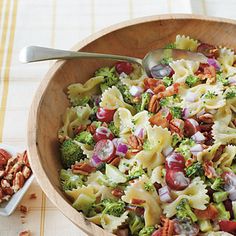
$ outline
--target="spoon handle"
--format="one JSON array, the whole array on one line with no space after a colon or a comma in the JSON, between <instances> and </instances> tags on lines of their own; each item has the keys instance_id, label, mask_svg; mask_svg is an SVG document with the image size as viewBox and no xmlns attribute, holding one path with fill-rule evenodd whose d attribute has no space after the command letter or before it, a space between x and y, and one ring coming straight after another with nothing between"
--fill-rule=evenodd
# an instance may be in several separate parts
<instances>
[{"instance_id":1,"label":"spoon handle","mask_svg":"<svg viewBox=\"0 0 236 236\"><path fill-rule=\"evenodd\" d=\"M138 58L131 57L118 55L104 54L97 53L79 52L63 50L56 49L43 47L35 46L29 46L24 48L23 48L20 53L19 58L20 62L24 63L28 63L32 62L50 60L59 59L63 59L84 58L94 58L109 59L114 60L127 61L140 64L142 65L142 60Z\"/></svg>"}]
</instances>

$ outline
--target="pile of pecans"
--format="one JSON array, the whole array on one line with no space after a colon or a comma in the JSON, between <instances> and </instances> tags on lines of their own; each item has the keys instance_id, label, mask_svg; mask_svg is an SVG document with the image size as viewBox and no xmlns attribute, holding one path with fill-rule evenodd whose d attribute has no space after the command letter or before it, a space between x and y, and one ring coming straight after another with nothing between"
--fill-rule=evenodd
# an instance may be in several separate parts
<instances>
[{"instance_id":1,"label":"pile of pecans","mask_svg":"<svg viewBox=\"0 0 236 236\"><path fill-rule=\"evenodd\" d=\"M29 163L27 153L25 150L22 154L17 154L17 156L13 156L10 154L5 150L0 148L0 203L4 201L8 201L15 192L22 188L25 182L30 176L32 172Z\"/></svg>"}]
</instances>

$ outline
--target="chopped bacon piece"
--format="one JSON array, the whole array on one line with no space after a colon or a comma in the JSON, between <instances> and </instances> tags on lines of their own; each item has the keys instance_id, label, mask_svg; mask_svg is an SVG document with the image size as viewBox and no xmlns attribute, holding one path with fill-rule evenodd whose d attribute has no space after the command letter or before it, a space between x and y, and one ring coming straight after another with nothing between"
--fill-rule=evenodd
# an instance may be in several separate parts
<instances>
[{"instance_id":1,"label":"chopped bacon piece","mask_svg":"<svg viewBox=\"0 0 236 236\"><path fill-rule=\"evenodd\" d=\"M119 164L121 159L120 157L116 157L109 162L107 163L112 165L118 167Z\"/></svg>"},{"instance_id":2,"label":"chopped bacon piece","mask_svg":"<svg viewBox=\"0 0 236 236\"><path fill-rule=\"evenodd\" d=\"M158 98L162 98L171 96L175 94L178 94L180 84L178 83L174 83L174 84L168 87L168 89L167 87L165 91L158 93Z\"/></svg>"},{"instance_id":3,"label":"chopped bacon piece","mask_svg":"<svg viewBox=\"0 0 236 236\"><path fill-rule=\"evenodd\" d=\"M126 208L127 210L135 212L137 215L142 216L144 213L144 208L142 207L132 205L128 205Z\"/></svg>"},{"instance_id":4,"label":"chopped bacon piece","mask_svg":"<svg viewBox=\"0 0 236 236\"><path fill-rule=\"evenodd\" d=\"M149 119L150 123L154 125L161 126L162 128L166 128L169 127L169 124L172 118L172 116L168 108L162 108L159 112L154 115Z\"/></svg>"},{"instance_id":5,"label":"chopped bacon piece","mask_svg":"<svg viewBox=\"0 0 236 236\"><path fill-rule=\"evenodd\" d=\"M124 195L124 191L123 190L119 188L116 188L111 191L112 195L119 198L123 195Z\"/></svg>"},{"instance_id":6,"label":"chopped bacon piece","mask_svg":"<svg viewBox=\"0 0 236 236\"><path fill-rule=\"evenodd\" d=\"M72 171L74 174L78 174L87 175L96 170L96 168L92 166L87 163L83 162L79 163L77 163L73 165L72 166Z\"/></svg>"},{"instance_id":7,"label":"chopped bacon piece","mask_svg":"<svg viewBox=\"0 0 236 236\"><path fill-rule=\"evenodd\" d=\"M201 79L199 80L206 80L207 78L207 83L211 83L210 84L215 82L216 80L216 71L214 66L206 64L203 64L201 63L198 70L195 74Z\"/></svg>"},{"instance_id":8,"label":"chopped bacon piece","mask_svg":"<svg viewBox=\"0 0 236 236\"><path fill-rule=\"evenodd\" d=\"M203 165L204 170L205 172L205 176L207 176L209 178L213 178L217 176L216 173L216 172L213 166L213 162L211 161L205 161Z\"/></svg>"},{"instance_id":9,"label":"chopped bacon piece","mask_svg":"<svg viewBox=\"0 0 236 236\"><path fill-rule=\"evenodd\" d=\"M194 212L199 219L209 219L213 220L217 218L218 216L218 211L216 207L212 204L210 204L205 210L201 210L195 209Z\"/></svg>"},{"instance_id":10,"label":"chopped bacon piece","mask_svg":"<svg viewBox=\"0 0 236 236\"><path fill-rule=\"evenodd\" d=\"M144 88L145 90L150 89L154 92L155 88L156 90L159 85L163 85L163 81L159 79L149 78L145 78L144 81Z\"/></svg>"},{"instance_id":11,"label":"chopped bacon piece","mask_svg":"<svg viewBox=\"0 0 236 236\"><path fill-rule=\"evenodd\" d=\"M140 205L146 202L145 200L133 198L131 201L131 204L138 205Z\"/></svg>"}]
</instances>

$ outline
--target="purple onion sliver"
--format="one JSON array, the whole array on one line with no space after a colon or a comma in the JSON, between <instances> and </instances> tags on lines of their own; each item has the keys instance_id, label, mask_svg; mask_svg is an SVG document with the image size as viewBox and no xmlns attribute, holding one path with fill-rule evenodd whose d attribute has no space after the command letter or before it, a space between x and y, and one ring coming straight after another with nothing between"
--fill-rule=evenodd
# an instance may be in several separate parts
<instances>
[{"instance_id":1,"label":"purple onion sliver","mask_svg":"<svg viewBox=\"0 0 236 236\"><path fill-rule=\"evenodd\" d=\"M168 186L163 186L165 187L160 188L158 191L160 199L162 202L171 202L172 200L171 195L170 197L170 192Z\"/></svg>"},{"instance_id":2,"label":"purple onion sliver","mask_svg":"<svg viewBox=\"0 0 236 236\"><path fill-rule=\"evenodd\" d=\"M186 119L190 117L190 110L188 108L184 108L182 112L182 116L185 120Z\"/></svg>"},{"instance_id":3,"label":"purple onion sliver","mask_svg":"<svg viewBox=\"0 0 236 236\"><path fill-rule=\"evenodd\" d=\"M207 61L208 64L213 66L213 68L214 66L216 70L219 71L220 70L220 66L218 62L219 61L214 60L216 59L208 58Z\"/></svg>"},{"instance_id":4,"label":"purple onion sliver","mask_svg":"<svg viewBox=\"0 0 236 236\"><path fill-rule=\"evenodd\" d=\"M103 161L97 156L99 155L93 155L91 160L91 164L96 167Z\"/></svg>"},{"instance_id":5,"label":"purple onion sliver","mask_svg":"<svg viewBox=\"0 0 236 236\"><path fill-rule=\"evenodd\" d=\"M199 131L197 132L193 135L191 137L196 143L200 143L205 141L206 137L205 139L205 136Z\"/></svg>"},{"instance_id":6,"label":"purple onion sliver","mask_svg":"<svg viewBox=\"0 0 236 236\"><path fill-rule=\"evenodd\" d=\"M154 93L151 89L147 89L146 92L152 95L154 95Z\"/></svg>"},{"instance_id":7,"label":"purple onion sliver","mask_svg":"<svg viewBox=\"0 0 236 236\"><path fill-rule=\"evenodd\" d=\"M127 153L128 149L128 146L125 144L119 143L116 149L116 154L119 156L123 156Z\"/></svg>"},{"instance_id":8,"label":"purple onion sliver","mask_svg":"<svg viewBox=\"0 0 236 236\"><path fill-rule=\"evenodd\" d=\"M164 148L162 152L164 155L165 156L167 156L171 154L173 150L173 147L169 146L165 148Z\"/></svg>"}]
</instances>

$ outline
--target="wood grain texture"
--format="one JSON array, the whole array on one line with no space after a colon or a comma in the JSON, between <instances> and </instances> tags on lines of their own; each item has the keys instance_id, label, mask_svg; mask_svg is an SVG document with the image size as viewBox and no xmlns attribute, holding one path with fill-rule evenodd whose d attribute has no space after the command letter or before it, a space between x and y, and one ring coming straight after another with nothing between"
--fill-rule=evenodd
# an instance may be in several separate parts
<instances>
[{"instance_id":1,"label":"wood grain texture","mask_svg":"<svg viewBox=\"0 0 236 236\"><path fill-rule=\"evenodd\" d=\"M30 111L28 127L28 150L30 158L30 162L35 175L40 185L48 197L62 212L66 216L75 224L89 235L111 235L103 230L99 227L85 220L83 216L73 208L60 187L59 178L59 171L61 167L58 149L57 132L61 124L61 117L68 105L65 90L68 85L72 83L79 82L83 83L91 77L96 69L105 65L110 65L114 62L104 60L86 59L80 59L78 60L59 61L54 64L45 77L40 86L36 94ZM75 46L72 50L81 51L108 53L132 56L142 58L148 51L162 47L166 44L174 41L177 34L184 34L208 43L213 44L236 48L235 42L236 34L236 22L232 20L205 17L201 16L175 14L177 15L165 15L141 18L126 22L113 26L93 35Z\"/></svg>"}]
</instances>

